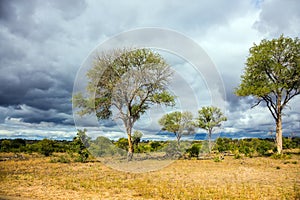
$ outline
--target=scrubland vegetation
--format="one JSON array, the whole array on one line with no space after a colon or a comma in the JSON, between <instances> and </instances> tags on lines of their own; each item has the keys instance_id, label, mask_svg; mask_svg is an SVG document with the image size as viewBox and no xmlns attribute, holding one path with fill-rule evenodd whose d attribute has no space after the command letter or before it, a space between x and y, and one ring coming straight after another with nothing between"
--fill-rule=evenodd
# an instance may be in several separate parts
<instances>
[{"instance_id":1,"label":"scrubland vegetation","mask_svg":"<svg viewBox=\"0 0 300 200\"><path fill-rule=\"evenodd\" d=\"M225 156L225 159L219 162L215 162L215 160L198 160L194 159L186 160L176 160L168 166L160 170L146 173L131 173L113 170L99 162L95 161L91 161L84 163L77 162L65 163L54 163L50 161L65 154L63 153L54 153L49 158L36 153L28 154L19 153L16 158L14 153L1 153L1 159L4 160L8 157L13 158L8 160L0 162L0 198L8 199L13 196L22 199L26 198L31 199L300 199L300 159L299 154L290 154L288 158L275 159L268 157L257 157L253 158L245 157L236 160L233 156Z\"/></svg>"},{"instance_id":2,"label":"scrubland vegetation","mask_svg":"<svg viewBox=\"0 0 300 200\"><path fill-rule=\"evenodd\" d=\"M249 51L244 74L241 78L241 83L234 93L239 96L251 96L257 99L256 106L264 101L276 123L276 139L240 139L220 138L212 142L211 138L214 128L220 128L222 122L227 120L218 107L204 107L198 111L199 116L195 122L190 111L168 113L159 120L162 129L174 134L178 141L141 141L142 133L133 129L134 125L152 105L175 106L175 97L167 89L173 74L171 69L162 56L149 49L118 49L96 57L94 65L87 73L88 83L86 96L80 92L73 96L73 105L79 109L77 115L95 114L100 121L112 118L112 106L117 112L117 118L122 120L126 131L127 138L121 138L116 141L100 136L95 139L88 138L84 131L79 130L76 137L71 141L57 141L46 139L40 140L6 139L0 140L0 199L16 199L16 197L34 199L300 199L300 137L282 138L282 122L283 110L292 98L300 94L299 78L300 74L299 62L300 42L298 38L293 39L282 35L278 39L262 40L259 46L255 44ZM112 169L97 159L105 156L111 158L128 156L122 164L127 163L126 167L142 168L146 165L155 166L157 162L172 161L164 168L143 173L132 173ZM205 129L208 134L208 141L184 141L182 135L194 133L195 128ZM139 160L137 154L146 155ZM152 157L153 151L157 157Z\"/></svg>"},{"instance_id":3,"label":"scrubland vegetation","mask_svg":"<svg viewBox=\"0 0 300 200\"><path fill-rule=\"evenodd\" d=\"M114 170L95 159L87 150L81 141L76 137L71 141L55 141L46 139L38 141L30 141L19 139L1 141L0 166L0 198L9 199L23 198L34 199L300 199L300 138L284 138L284 154L271 153L277 149L274 141L270 139L245 139L237 140L226 138L217 138L210 157L202 158L201 152L208 144L204 141L193 141L182 157L176 160L166 167L156 171L144 173L131 173ZM141 141L135 149L136 152L158 151L165 146L168 142L150 141ZM127 148L123 138L113 143L121 148ZM148 164L155 164L156 160L150 160Z\"/></svg>"},{"instance_id":4,"label":"scrubland vegetation","mask_svg":"<svg viewBox=\"0 0 300 200\"><path fill-rule=\"evenodd\" d=\"M25 153L38 153L46 156L50 156L54 153L65 153L62 155L69 155L61 160L55 160L59 162L62 161L68 162L75 161L83 162L87 161L88 157L96 156L113 156L117 154L124 154L128 148L128 140L125 138L121 138L116 141L112 141L102 136L99 137L94 140L89 139L88 143L85 139L86 144L81 140L82 132L79 132L77 136L71 141L59 141L47 139L40 140L8 139L0 140L0 152ZM237 158L244 157L267 156L271 156L276 157L276 146L272 138L262 139L255 138L243 139L218 138L214 143L211 155L231 155ZM181 157L185 159L196 158L208 152L208 141L190 141L192 142L182 141L182 145L184 149ZM141 141L138 143L134 143L134 153L142 153L159 152L164 149L167 152L171 145L172 141ZM283 150L294 149L300 149L300 138L298 137L291 138L285 137L283 140Z\"/></svg>"}]
</instances>

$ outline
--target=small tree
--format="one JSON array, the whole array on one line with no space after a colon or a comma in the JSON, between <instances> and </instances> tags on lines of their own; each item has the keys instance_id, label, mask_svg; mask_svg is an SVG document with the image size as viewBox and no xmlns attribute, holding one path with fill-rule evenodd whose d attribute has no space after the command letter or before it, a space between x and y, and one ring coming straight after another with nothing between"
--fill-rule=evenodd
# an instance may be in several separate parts
<instances>
[{"instance_id":1,"label":"small tree","mask_svg":"<svg viewBox=\"0 0 300 200\"><path fill-rule=\"evenodd\" d=\"M204 107L198 111L198 117L196 121L196 126L200 128L204 129L208 132L209 152L211 152L212 145L211 141L211 137L213 132L215 128L220 127L222 122L227 120L227 119L223 114L220 109L216 107L211 106L209 107Z\"/></svg>"},{"instance_id":2,"label":"small tree","mask_svg":"<svg viewBox=\"0 0 300 200\"><path fill-rule=\"evenodd\" d=\"M134 148L134 150L135 148L137 152L138 150L138 145L140 142L143 135L143 133L141 131L137 130L135 130L132 137Z\"/></svg>"},{"instance_id":3,"label":"small tree","mask_svg":"<svg viewBox=\"0 0 300 200\"><path fill-rule=\"evenodd\" d=\"M82 115L93 113L95 110L98 119L107 119L111 117L116 110L114 118L122 121L126 130L128 141L128 160L132 159L134 149L132 139L132 130L136 121L140 119L141 115L154 104L174 105L174 97L166 90L173 73L169 66L159 54L154 52L149 49L140 49L130 50L124 49L122 50L117 50L96 57L93 68L88 71L87 76L90 80L87 89L89 96L85 97L81 93L74 95L73 100L74 105L81 109L78 113Z\"/></svg>"},{"instance_id":4,"label":"small tree","mask_svg":"<svg viewBox=\"0 0 300 200\"><path fill-rule=\"evenodd\" d=\"M81 162L85 162L88 158L89 157L89 153L87 149L89 147L89 143L90 139L86 134L86 129L82 130L76 130L78 131L76 136L74 137L71 145L72 151L78 153L78 158L75 160Z\"/></svg>"},{"instance_id":5,"label":"small tree","mask_svg":"<svg viewBox=\"0 0 300 200\"><path fill-rule=\"evenodd\" d=\"M177 139L177 143L179 149L180 146L180 140L183 135L186 135L194 133L194 130L193 117L192 113L187 111L183 112L180 112L176 111L165 115L159 120L159 124L162 126L162 130L165 130L169 132L174 133Z\"/></svg>"},{"instance_id":6,"label":"small tree","mask_svg":"<svg viewBox=\"0 0 300 200\"><path fill-rule=\"evenodd\" d=\"M277 39L269 40L262 40L259 45L254 44L254 45L250 50L250 55L247 60L245 71L241 78L241 83L235 92L239 96L254 96L258 101L253 107L258 105L262 102L265 102L275 121L276 125L276 140L277 150L279 154L282 152L282 118L283 110L291 99L300 93L300 41L298 38L292 39L282 35Z\"/></svg>"}]
</instances>

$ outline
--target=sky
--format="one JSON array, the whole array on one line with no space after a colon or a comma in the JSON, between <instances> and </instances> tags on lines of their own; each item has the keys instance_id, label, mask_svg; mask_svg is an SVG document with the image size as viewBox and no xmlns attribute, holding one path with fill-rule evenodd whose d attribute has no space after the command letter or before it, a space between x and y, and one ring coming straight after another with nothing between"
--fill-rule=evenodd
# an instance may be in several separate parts
<instances>
[{"instance_id":1,"label":"sky","mask_svg":"<svg viewBox=\"0 0 300 200\"><path fill-rule=\"evenodd\" d=\"M255 103L255 99L236 97L233 92L235 88L239 85L250 47L264 39L270 39L278 37L282 34L293 38L300 36L300 1L296 0L234 0L226 1L216 0L192 1L186 2L177 0L171 1L157 0L141 2L137 0L121 1L113 0L109 1L93 0L50 0L41 1L33 0L0 0L0 138L16 138L39 139L43 138L58 139L72 139L76 134L71 101L74 83L79 72L89 56L97 47L110 39L127 31L153 27L165 30L170 30L189 38L202 48L213 64L222 81L224 92L222 99L222 110L228 119L218 131L226 134L231 137L266 137L271 130L275 131L275 123L268 109L263 105L251 108ZM191 64L179 56L165 51L159 51L166 59L175 71L175 77L169 88L178 96L177 102L179 106L174 109L185 109L197 114L197 109L211 104L216 90L209 88L209 83L217 80L204 73L195 75ZM141 118L136 128L148 133L147 137L160 139L165 136L155 135L161 128L156 124L162 113L171 112L171 108L154 107ZM298 96L292 100L284 111L283 126L285 136L292 133L300 135L300 97ZM87 130L93 135L103 135L112 138L125 137L122 126L119 122L113 123L102 122L92 126ZM85 126L89 126L89 118L85 118ZM196 130L200 133L205 131Z\"/></svg>"}]
</instances>

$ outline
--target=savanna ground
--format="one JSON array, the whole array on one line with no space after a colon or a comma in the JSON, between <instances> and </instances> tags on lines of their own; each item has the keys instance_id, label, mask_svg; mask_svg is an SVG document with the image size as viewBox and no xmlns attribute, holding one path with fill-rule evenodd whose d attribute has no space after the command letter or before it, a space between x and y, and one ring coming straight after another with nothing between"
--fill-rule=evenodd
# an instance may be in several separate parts
<instances>
[{"instance_id":1,"label":"savanna ground","mask_svg":"<svg viewBox=\"0 0 300 200\"><path fill-rule=\"evenodd\" d=\"M233 157L227 156L222 162L215 162L212 160L177 160L161 170L144 173L132 173L113 170L100 162L74 163L51 163L49 157L44 157L24 154L23 156L7 160L2 159L9 156L9 153L1 153L2 160L0 164L0 199L300 199L300 155L294 155L289 159L277 159L263 157L235 159Z\"/></svg>"}]
</instances>

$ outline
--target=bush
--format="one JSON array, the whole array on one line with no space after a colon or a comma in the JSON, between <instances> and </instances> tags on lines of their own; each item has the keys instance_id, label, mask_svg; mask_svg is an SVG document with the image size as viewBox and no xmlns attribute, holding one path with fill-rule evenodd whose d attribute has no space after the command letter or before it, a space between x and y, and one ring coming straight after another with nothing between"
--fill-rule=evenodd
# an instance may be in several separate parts
<instances>
[{"instance_id":1,"label":"bush","mask_svg":"<svg viewBox=\"0 0 300 200\"><path fill-rule=\"evenodd\" d=\"M128 139L126 138L119 138L119 140L115 142L115 144L117 147L127 151L128 149Z\"/></svg>"},{"instance_id":2,"label":"bush","mask_svg":"<svg viewBox=\"0 0 300 200\"><path fill-rule=\"evenodd\" d=\"M1 149L0 147L1 152L8 152L12 149L11 148L12 145L10 140L3 140L1 143Z\"/></svg>"},{"instance_id":3,"label":"bush","mask_svg":"<svg viewBox=\"0 0 300 200\"><path fill-rule=\"evenodd\" d=\"M235 147L234 141L230 138L218 138L216 141L214 148L214 150L216 150L220 152L230 151L234 150L234 145Z\"/></svg>"},{"instance_id":4,"label":"bush","mask_svg":"<svg viewBox=\"0 0 300 200\"><path fill-rule=\"evenodd\" d=\"M201 145L202 144L198 144L196 143L192 145L191 148L187 149L186 151L189 155L191 157L198 157L199 153L200 153Z\"/></svg>"},{"instance_id":5,"label":"bush","mask_svg":"<svg viewBox=\"0 0 300 200\"><path fill-rule=\"evenodd\" d=\"M150 141L151 151L151 152L156 151L157 151L163 147L160 142L156 141L152 141L151 143Z\"/></svg>"},{"instance_id":6,"label":"bush","mask_svg":"<svg viewBox=\"0 0 300 200\"><path fill-rule=\"evenodd\" d=\"M46 156L48 156L52 155L52 154L54 151L54 144L55 142L51 140L47 139L44 139L40 141L37 144L37 146L38 152Z\"/></svg>"}]
</instances>

